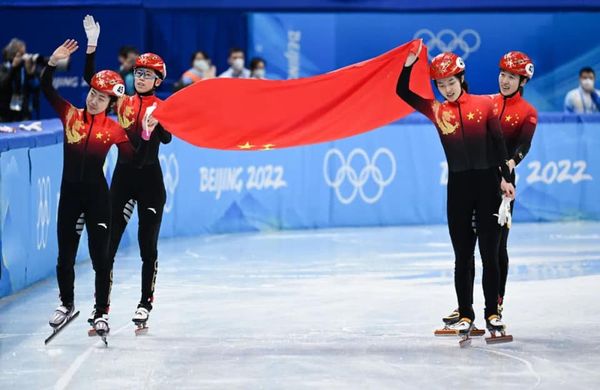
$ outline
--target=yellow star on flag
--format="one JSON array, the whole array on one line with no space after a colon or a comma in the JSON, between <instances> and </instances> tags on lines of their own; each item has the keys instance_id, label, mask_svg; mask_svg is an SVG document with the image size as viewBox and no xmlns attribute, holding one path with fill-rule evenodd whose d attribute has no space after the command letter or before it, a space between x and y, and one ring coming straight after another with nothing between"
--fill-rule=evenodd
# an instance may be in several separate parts
<instances>
[{"instance_id":1,"label":"yellow star on flag","mask_svg":"<svg viewBox=\"0 0 600 390\"><path fill-rule=\"evenodd\" d=\"M509 122L511 121L512 117L511 115L507 115L505 118L506 121Z\"/></svg>"},{"instance_id":2,"label":"yellow star on flag","mask_svg":"<svg viewBox=\"0 0 600 390\"><path fill-rule=\"evenodd\" d=\"M97 133L96 138L98 139L102 139L102 135L103 137L102 133Z\"/></svg>"},{"instance_id":3,"label":"yellow star on flag","mask_svg":"<svg viewBox=\"0 0 600 390\"><path fill-rule=\"evenodd\" d=\"M254 145L252 145L249 141L247 142L243 145L239 145L237 146L241 149L250 149L254 147Z\"/></svg>"},{"instance_id":4,"label":"yellow star on flag","mask_svg":"<svg viewBox=\"0 0 600 390\"><path fill-rule=\"evenodd\" d=\"M469 112L467 116L467 117L469 120L473 120L474 118L474 114L471 112Z\"/></svg>"},{"instance_id":5,"label":"yellow star on flag","mask_svg":"<svg viewBox=\"0 0 600 390\"><path fill-rule=\"evenodd\" d=\"M273 144L267 144L263 145L263 150L272 150L275 145Z\"/></svg>"}]
</instances>

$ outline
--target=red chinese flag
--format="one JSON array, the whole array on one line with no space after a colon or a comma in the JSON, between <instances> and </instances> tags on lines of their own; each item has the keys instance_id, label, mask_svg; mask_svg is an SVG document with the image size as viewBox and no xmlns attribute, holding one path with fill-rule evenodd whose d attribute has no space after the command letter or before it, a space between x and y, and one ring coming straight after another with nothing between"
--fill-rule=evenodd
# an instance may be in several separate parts
<instances>
[{"instance_id":1,"label":"red chinese flag","mask_svg":"<svg viewBox=\"0 0 600 390\"><path fill-rule=\"evenodd\" d=\"M412 112L412 108L396 95L396 83L410 50L415 52L420 41L416 40L403 45L375 58L318 76L291 80L219 79L203 80L181 90L160 104L153 114L163 126L175 136L200 147L228 150L264 150L319 143L348 137L374 129L403 117ZM427 99L433 97L429 75L426 50L424 46L411 74L411 90Z\"/></svg>"}]
</instances>

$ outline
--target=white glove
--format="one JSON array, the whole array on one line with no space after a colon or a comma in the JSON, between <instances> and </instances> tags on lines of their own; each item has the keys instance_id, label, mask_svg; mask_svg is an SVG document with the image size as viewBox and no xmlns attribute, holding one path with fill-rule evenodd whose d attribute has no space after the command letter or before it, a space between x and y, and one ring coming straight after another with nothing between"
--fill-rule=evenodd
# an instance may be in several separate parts
<instances>
[{"instance_id":1,"label":"white glove","mask_svg":"<svg viewBox=\"0 0 600 390\"><path fill-rule=\"evenodd\" d=\"M503 195L501 204L499 208L498 214L493 214L498 217L498 222L500 226L506 225L510 230L512 224L511 207L511 199Z\"/></svg>"},{"instance_id":2,"label":"white glove","mask_svg":"<svg viewBox=\"0 0 600 390\"><path fill-rule=\"evenodd\" d=\"M142 123L142 128L143 130L141 135L143 139L147 141L149 140L151 135L154 129L155 128L150 126L149 122L151 118L153 111L157 108L157 104L153 103L152 105L146 108Z\"/></svg>"},{"instance_id":3,"label":"white glove","mask_svg":"<svg viewBox=\"0 0 600 390\"><path fill-rule=\"evenodd\" d=\"M97 46L98 39L100 34L100 27L99 23L94 20L93 16L89 15L86 15L83 21L83 24L86 35L87 36L88 46Z\"/></svg>"},{"instance_id":4,"label":"white glove","mask_svg":"<svg viewBox=\"0 0 600 390\"><path fill-rule=\"evenodd\" d=\"M13 127L2 125L0 127L0 132L5 133L12 133L16 132L16 129Z\"/></svg>"},{"instance_id":5,"label":"white glove","mask_svg":"<svg viewBox=\"0 0 600 390\"><path fill-rule=\"evenodd\" d=\"M28 125L22 124L19 125L19 128L26 131L33 131L38 132L42 131L42 123L41 121L37 121L29 124Z\"/></svg>"}]
</instances>

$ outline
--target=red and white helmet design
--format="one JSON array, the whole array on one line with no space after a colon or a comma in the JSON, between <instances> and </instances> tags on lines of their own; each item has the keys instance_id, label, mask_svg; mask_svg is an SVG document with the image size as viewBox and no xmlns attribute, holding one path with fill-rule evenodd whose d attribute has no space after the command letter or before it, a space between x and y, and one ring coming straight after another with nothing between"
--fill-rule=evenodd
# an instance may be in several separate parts
<instances>
[{"instance_id":1,"label":"red and white helmet design","mask_svg":"<svg viewBox=\"0 0 600 390\"><path fill-rule=\"evenodd\" d=\"M137 57L135 63L134 68L144 68L151 69L157 72L162 79L166 78L167 72L165 63L161 57L153 53L144 53Z\"/></svg>"},{"instance_id":2,"label":"red and white helmet design","mask_svg":"<svg viewBox=\"0 0 600 390\"><path fill-rule=\"evenodd\" d=\"M434 57L431 63L430 70L430 75L433 80L437 80L453 76L459 74L465 70L465 63L461 57L451 52L445 52Z\"/></svg>"},{"instance_id":3,"label":"red and white helmet design","mask_svg":"<svg viewBox=\"0 0 600 390\"><path fill-rule=\"evenodd\" d=\"M125 92L125 87L124 82L122 78L117 72L110 70L103 70L98 72L93 76L90 84L92 88L93 88L100 92L108 94L110 96L121 97Z\"/></svg>"},{"instance_id":4,"label":"red and white helmet design","mask_svg":"<svg viewBox=\"0 0 600 390\"><path fill-rule=\"evenodd\" d=\"M534 73L534 66L532 61L525 53L518 51L512 51L507 53L500 59L499 66L502 70L515 74L526 77L531 79Z\"/></svg>"}]
</instances>

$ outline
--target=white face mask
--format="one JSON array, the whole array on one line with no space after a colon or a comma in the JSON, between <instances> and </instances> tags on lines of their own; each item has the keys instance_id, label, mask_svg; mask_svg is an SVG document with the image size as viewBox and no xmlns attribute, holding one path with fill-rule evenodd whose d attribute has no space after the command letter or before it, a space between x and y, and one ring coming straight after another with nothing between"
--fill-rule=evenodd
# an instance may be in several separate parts
<instances>
[{"instance_id":1,"label":"white face mask","mask_svg":"<svg viewBox=\"0 0 600 390\"><path fill-rule=\"evenodd\" d=\"M252 73L254 73L254 77L259 78L264 78L265 76L265 69L257 69Z\"/></svg>"},{"instance_id":2,"label":"white face mask","mask_svg":"<svg viewBox=\"0 0 600 390\"><path fill-rule=\"evenodd\" d=\"M589 78L585 78L580 80L581 85L584 90L589 91L593 90L594 88L594 80Z\"/></svg>"},{"instance_id":3,"label":"white face mask","mask_svg":"<svg viewBox=\"0 0 600 390\"><path fill-rule=\"evenodd\" d=\"M237 71L239 71L243 69L244 65L244 59L240 58L236 58L238 59L233 60L232 64L232 68Z\"/></svg>"},{"instance_id":4,"label":"white face mask","mask_svg":"<svg viewBox=\"0 0 600 390\"><path fill-rule=\"evenodd\" d=\"M193 64L194 67L201 71L205 71L209 69L208 61L203 59L199 59L201 60L195 60Z\"/></svg>"}]
</instances>

